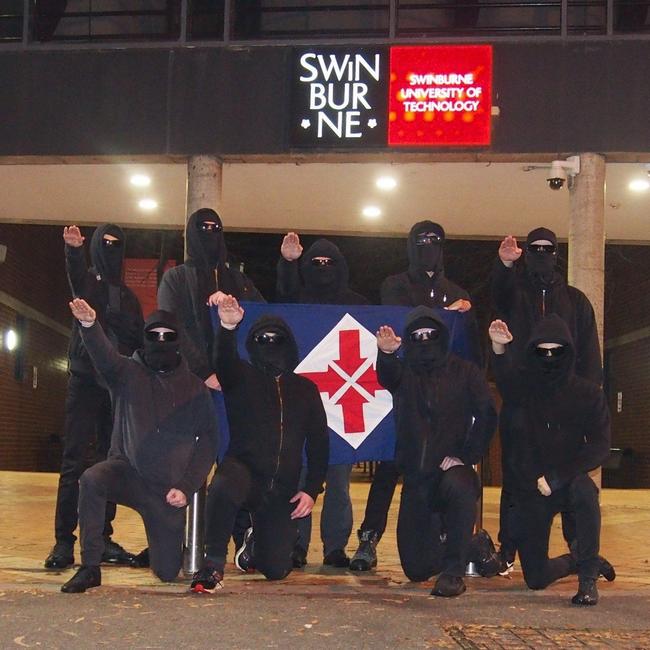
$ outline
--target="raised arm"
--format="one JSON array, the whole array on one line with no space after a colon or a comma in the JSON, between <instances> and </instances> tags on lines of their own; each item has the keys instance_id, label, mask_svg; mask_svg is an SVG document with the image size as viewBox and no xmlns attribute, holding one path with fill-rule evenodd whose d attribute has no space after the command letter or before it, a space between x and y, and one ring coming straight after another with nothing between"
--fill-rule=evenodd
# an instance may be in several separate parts
<instances>
[{"instance_id":1,"label":"raised arm","mask_svg":"<svg viewBox=\"0 0 650 650\"><path fill-rule=\"evenodd\" d=\"M396 335L390 326L381 326L377 332L377 344L378 348L377 363L376 367L378 380L383 387L392 392L397 389L400 383L403 369L401 360L397 357L396 353L401 344L401 338Z\"/></svg>"},{"instance_id":2,"label":"raised arm","mask_svg":"<svg viewBox=\"0 0 650 650\"><path fill-rule=\"evenodd\" d=\"M80 229L75 225L64 227L63 236L65 244L65 258L66 272L73 297L84 297L84 291L88 271L83 244L85 239L81 234Z\"/></svg>"},{"instance_id":3,"label":"raised arm","mask_svg":"<svg viewBox=\"0 0 650 650\"><path fill-rule=\"evenodd\" d=\"M238 353L236 328L244 317L244 311L233 296L223 294L218 303L218 313L220 321L220 325L215 335L214 356L213 363L217 377L223 390L227 390L240 381L241 377L241 360Z\"/></svg>"},{"instance_id":4,"label":"raised arm","mask_svg":"<svg viewBox=\"0 0 650 650\"><path fill-rule=\"evenodd\" d=\"M498 312L502 315L508 314L513 304L514 299L516 278L515 275L514 262L520 258L523 250L519 247L515 238L511 236L507 236L500 244L498 259L495 262L492 274L491 284L492 300Z\"/></svg>"},{"instance_id":5,"label":"raised arm","mask_svg":"<svg viewBox=\"0 0 650 650\"><path fill-rule=\"evenodd\" d=\"M525 395L525 383L514 361L509 345L513 339L506 323L500 320L496 320L491 323L488 331L492 346L491 360L498 389L504 401L518 401Z\"/></svg>"},{"instance_id":6,"label":"raised arm","mask_svg":"<svg viewBox=\"0 0 650 650\"><path fill-rule=\"evenodd\" d=\"M278 302L297 302L301 287L299 268L299 259L304 249L300 243L299 237L295 232L290 232L284 238L281 247L281 256L277 266L276 291L276 298Z\"/></svg>"}]
</instances>

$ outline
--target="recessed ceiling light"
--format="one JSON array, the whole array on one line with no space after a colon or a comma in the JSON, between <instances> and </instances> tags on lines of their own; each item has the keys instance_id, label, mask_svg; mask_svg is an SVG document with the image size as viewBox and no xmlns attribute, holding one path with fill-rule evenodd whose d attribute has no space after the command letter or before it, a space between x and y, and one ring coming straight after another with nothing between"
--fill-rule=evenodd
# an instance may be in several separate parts
<instances>
[{"instance_id":1,"label":"recessed ceiling light","mask_svg":"<svg viewBox=\"0 0 650 650\"><path fill-rule=\"evenodd\" d=\"M650 187L650 180L641 178L639 178L631 181L628 186L629 189L636 192L640 192L648 190Z\"/></svg>"},{"instance_id":2,"label":"recessed ceiling light","mask_svg":"<svg viewBox=\"0 0 650 650\"><path fill-rule=\"evenodd\" d=\"M6 332L5 339L5 345L7 350L11 351L15 350L18 344L18 338L16 333L12 328Z\"/></svg>"},{"instance_id":3,"label":"recessed ceiling light","mask_svg":"<svg viewBox=\"0 0 650 650\"><path fill-rule=\"evenodd\" d=\"M392 190L396 187L397 183L396 179L390 176L380 176L376 181L376 185L379 189L388 191Z\"/></svg>"},{"instance_id":4,"label":"recessed ceiling light","mask_svg":"<svg viewBox=\"0 0 650 650\"><path fill-rule=\"evenodd\" d=\"M151 178L144 174L136 174L131 176L130 181L131 184L137 187L146 187L150 186L151 182Z\"/></svg>"},{"instance_id":5,"label":"recessed ceiling light","mask_svg":"<svg viewBox=\"0 0 650 650\"><path fill-rule=\"evenodd\" d=\"M378 218L381 214L381 209L376 206L365 206L362 211L363 216L367 218Z\"/></svg>"},{"instance_id":6,"label":"recessed ceiling light","mask_svg":"<svg viewBox=\"0 0 650 650\"><path fill-rule=\"evenodd\" d=\"M158 207L158 203L154 199L146 198L141 200L140 200L138 204L141 209L146 210L153 210Z\"/></svg>"}]
</instances>

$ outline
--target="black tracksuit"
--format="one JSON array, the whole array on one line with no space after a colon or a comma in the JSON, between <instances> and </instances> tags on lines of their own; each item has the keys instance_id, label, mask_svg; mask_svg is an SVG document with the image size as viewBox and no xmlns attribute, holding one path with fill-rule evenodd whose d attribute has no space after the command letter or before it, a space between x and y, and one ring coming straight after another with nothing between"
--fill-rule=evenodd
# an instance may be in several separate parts
<instances>
[{"instance_id":1,"label":"black tracksuit","mask_svg":"<svg viewBox=\"0 0 650 650\"><path fill-rule=\"evenodd\" d=\"M208 517L206 533L206 558L217 566L224 566L228 540L232 530L236 514L241 507L251 510L255 535L255 565L268 579L282 579L291 569L291 553L297 534L296 523L289 517L295 505L288 502L297 493L304 447L307 455L308 472L304 489L314 500L322 489L328 462L329 446L325 412L316 385L288 369L297 364L297 349L291 332L281 319L262 317L252 327L246 342L253 364L240 360L237 349L236 331L221 327L217 332L215 365L224 395L229 420L231 440L225 459L216 472L208 491ZM284 371L276 373L263 366L255 352L253 337L269 328L276 328L283 333L291 349Z\"/></svg>"},{"instance_id":2,"label":"black tracksuit","mask_svg":"<svg viewBox=\"0 0 650 650\"><path fill-rule=\"evenodd\" d=\"M78 519L79 479L86 466L89 447L96 442L95 462L105 459L108 451L113 420L110 397L104 383L98 378L78 329L74 325L69 350L69 375L65 409L65 429L62 461L58 486L55 520L55 536L57 542L72 546L76 538L74 534ZM143 321L141 308L136 295L120 280L124 249L124 234L118 226L105 224L95 229L90 246L92 268L87 268L84 247L65 246L66 271L73 296L83 298L95 308L98 320L105 329L113 346L121 353L129 355L141 346ZM109 503L106 510L105 537L111 537L116 504ZM104 249L102 242L105 234L113 235L123 243L121 248L113 250ZM108 259L108 255L116 255L113 259Z\"/></svg>"},{"instance_id":3,"label":"black tracksuit","mask_svg":"<svg viewBox=\"0 0 650 650\"><path fill-rule=\"evenodd\" d=\"M163 580L173 580L178 573L182 558L182 541L185 518L184 508L176 508L166 503L166 495L172 487L181 490L189 500L194 492L202 485L214 461L218 435L215 409L208 390L200 379L190 372L183 359L175 369L165 372L156 372L147 366L139 350L130 358L118 354L96 322L91 328L79 328L85 345L98 372L109 387L114 410L114 423L108 460L95 465L83 474L80 483L79 515L81 531L82 563L91 566L99 564L103 550L102 528L103 520L102 513L107 499L129 506L141 513L147 534L152 570Z\"/></svg>"},{"instance_id":4,"label":"black tracksuit","mask_svg":"<svg viewBox=\"0 0 650 650\"><path fill-rule=\"evenodd\" d=\"M610 441L610 420L605 396L600 386L575 375L573 368L575 351L567 324L555 313L536 324L524 351L524 361L517 366L517 358L509 346L503 355L492 355L499 390L510 406L510 422L513 442L508 449L508 463L511 470L511 487L514 499L512 527L514 540L518 546L525 581L532 588L542 588L571 571L571 557L567 555L552 560L548 559L548 542L553 518L558 512L569 511L575 514L578 572L583 577L597 578L599 563L600 512L596 487L586 472L599 466L609 453ZM545 374L534 348L540 343L559 343L567 349L552 376ZM545 477L552 491L549 497L542 496L537 489L537 478Z\"/></svg>"},{"instance_id":5,"label":"black tracksuit","mask_svg":"<svg viewBox=\"0 0 650 650\"><path fill-rule=\"evenodd\" d=\"M506 322L514 338L510 352L516 365L522 362L525 344L529 340L532 329L545 315L557 314L566 322L576 349L575 374L598 385L602 383L602 367L597 329L593 309L588 299L581 291L567 284L557 271L553 272L551 282L542 283L526 270L516 264L509 269L497 258L494 266L492 278L492 291L493 303L498 317ZM502 446L503 491L502 489L499 540L504 551L513 558L516 550L506 523L512 519L508 511L511 505L509 497L512 483L512 469L508 462L509 450L512 443L511 409L507 399L502 395L504 401L500 412L499 429ZM568 511L562 518L564 537L570 543L575 537L575 526L571 516Z\"/></svg>"},{"instance_id":6,"label":"black tracksuit","mask_svg":"<svg viewBox=\"0 0 650 650\"><path fill-rule=\"evenodd\" d=\"M478 479L471 466L479 461L487 449L496 424L496 411L487 383L477 366L449 353L449 334L445 326L430 308L419 307L409 314L403 337L404 361L395 354L378 353L377 372L379 383L392 393L397 428L396 467L404 476L397 531L400 559L405 573L411 580L425 580L439 572L461 577L465 571L468 547L473 530L480 487ZM415 329L426 326L438 328L441 336L432 348L436 356L432 365L424 369L415 367L413 360L422 354L422 344L410 342L409 335ZM446 456L458 457L464 464L443 472L439 466ZM448 542L441 548L439 534L443 515Z\"/></svg>"}]
</instances>

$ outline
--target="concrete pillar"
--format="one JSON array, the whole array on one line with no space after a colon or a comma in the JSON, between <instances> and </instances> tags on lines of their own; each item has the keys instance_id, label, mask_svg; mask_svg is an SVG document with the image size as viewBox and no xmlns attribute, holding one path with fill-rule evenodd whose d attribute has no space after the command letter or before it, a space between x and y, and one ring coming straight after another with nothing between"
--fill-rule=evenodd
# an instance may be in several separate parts
<instances>
[{"instance_id":1,"label":"concrete pillar","mask_svg":"<svg viewBox=\"0 0 650 650\"><path fill-rule=\"evenodd\" d=\"M211 208L220 213L222 198L222 165L218 157L207 155L198 155L189 158L188 163L187 206L187 213L186 218L198 209L204 207Z\"/></svg>"},{"instance_id":2,"label":"concrete pillar","mask_svg":"<svg viewBox=\"0 0 650 650\"><path fill-rule=\"evenodd\" d=\"M593 306L597 325L602 358L604 327L604 281L605 228L604 223L605 199L605 157L594 153L581 153L580 158L580 173L574 177L570 189L570 212L568 278L569 284L581 290L589 299ZM601 471L597 470L591 475L600 488L601 482Z\"/></svg>"}]
</instances>

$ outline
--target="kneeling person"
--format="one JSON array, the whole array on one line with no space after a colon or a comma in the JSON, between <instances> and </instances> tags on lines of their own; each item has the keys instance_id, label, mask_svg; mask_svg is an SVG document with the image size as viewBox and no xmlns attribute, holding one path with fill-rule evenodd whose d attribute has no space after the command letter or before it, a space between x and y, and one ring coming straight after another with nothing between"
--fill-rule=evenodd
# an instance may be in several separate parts
<instances>
[{"instance_id":1,"label":"kneeling person","mask_svg":"<svg viewBox=\"0 0 650 650\"><path fill-rule=\"evenodd\" d=\"M574 374L575 348L568 327L558 315L552 313L535 325L525 349L522 366L516 367L510 347L513 337L504 321L496 320L490 326L489 333L492 341L494 370L500 392L513 408L511 420L513 442L510 463L515 477L514 504L511 526L518 546L524 579L531 589L543 589L554 581L577 571L580 586L572 601L575 605L595 605L598 601L596 582L603 559L598 556L601 519L597 488L587 473L607 459L610 446L610 420L605 396L601 387ZM572 553L548 559L549 539L553 518L560 512L572 512L576 522L576 543L571 545Z\"/></svg>"},{"instance_id":2,"label":"kneeling person","mask_svg":"<svg viewBox=\"0 0 650 650\"><path fill-rule=\"evenodd\" d=\"M162 581L173 581L178 574L182 560L182 544L185 521L185 507L190 497L204 482L216 456L217 442L217 422L213 402L203 382L190 371L179 353L176 320L170 312L156 311L146 320L144 349L136 351L132 357L125 357L115 351L96 319L96 313L84 300L76 299L69 304L73 314L80 322L81 336L95 368L109 387L115 415L108 459L86 470L80 480L79 514L82 565L75 575L61 587L63 592L82 592L101 584L100 562L104 548L103 530L106 501L133 507L142 516L149 544L150 567Z\"/></svg>"},{"instance_id":3,"label":"kneeling person","mask_svg":"<svg viewBox=\"0 0 650 650\"><path fill-rule=\"evenodd\" d=\"M298 350L290 328L281 318L261 317L251 327L245 343L252 363L241 360L238 354L236 328L245 313L232 296L222 296L217 304L221 324L216 334L215 357L216 374L223 391L231 435L229 448L212 481L208 492L205 561L203 568L194 575L191 589L196 592L209 592L220 586L223 576L227 547L237 513L242 507L252 513L254 536L253 564L267 579L283 579L292 569L291 555L297 535L297 520L310 514L317 496L322 490L328 463L329 449L326 416L317 387L310 381L292 372L298 364ZM304 490L297 491L302 464L303 446L306 452L307 474Z\"/></svg>"},{"instance_id":4,"label":"kneeling person","mask_svg":"<svg viewBox=\"0 0 650 650\"><path fill-rule=\"evenodd\" d=\"M452 354L449 349L450 337L446 327L430 308L421 306L409 313L403 336L404 359L395 355L402 341L389 326L382 326L377 333L378 354L377 371L379 383L392 393L397 430L396 464L404 479L398 519L397 539L401 565L408 578L414 581L423 581L440 573L432 592L433 596L459 596L465 589L463 578L476 515L476 504L480 491L479 479L471 466L479 461L487 449L496 424L496 412L487 382L475 365ZM441 542L442 532L446 533L446 543Z\"/></svg>"}]
</instances>

